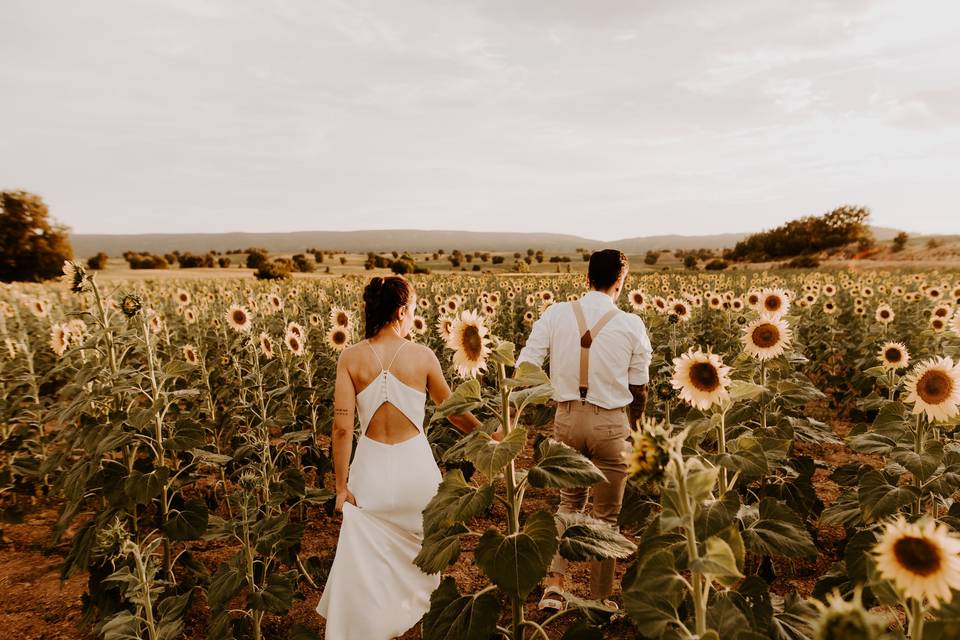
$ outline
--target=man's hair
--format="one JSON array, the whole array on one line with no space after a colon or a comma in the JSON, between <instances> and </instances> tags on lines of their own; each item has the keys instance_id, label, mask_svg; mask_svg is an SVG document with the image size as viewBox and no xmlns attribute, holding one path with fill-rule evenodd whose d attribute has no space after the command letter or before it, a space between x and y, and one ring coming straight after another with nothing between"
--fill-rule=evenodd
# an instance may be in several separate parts
<instances>
[{"instance_id":1,"label":"man's hair","mask_svg":"<svg viewBox=\"0 0 960 640\"><path fill-rule=\"evenodd\" d=\"M628 261L626 256L622 251L614 249L605 249L591 253L588 270L588 278L591 286L595 289L603 291L609 290L620 276L628 267Z\"/></svg>"}]
</instances>

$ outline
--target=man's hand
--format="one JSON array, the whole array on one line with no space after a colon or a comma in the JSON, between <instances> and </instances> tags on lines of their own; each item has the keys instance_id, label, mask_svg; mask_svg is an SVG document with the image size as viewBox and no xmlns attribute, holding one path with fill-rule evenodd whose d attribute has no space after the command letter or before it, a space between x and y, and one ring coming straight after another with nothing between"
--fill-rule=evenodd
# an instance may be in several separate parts
<instances>
[{"instance_id":1,"label":"man's hand","mask_svg":"<svg viewBox=\"0 0 960 640\"><path fill-rule=\"evenodd\" d=\"M645 411L647 396L647 384L641 385L629 385L629 389L632 395L633 399L627 408L630 421L631 430L636 430L638 421L641 419Z\"/></svg>"}]
</instances>

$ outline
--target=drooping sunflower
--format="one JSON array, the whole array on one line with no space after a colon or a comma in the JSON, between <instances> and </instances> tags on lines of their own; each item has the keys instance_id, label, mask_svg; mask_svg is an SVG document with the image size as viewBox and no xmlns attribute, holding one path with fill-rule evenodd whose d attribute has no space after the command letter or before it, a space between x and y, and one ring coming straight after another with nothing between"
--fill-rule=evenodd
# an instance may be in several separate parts
<instances>
[{"instance_id":1,"label":"drooping sunflower","mask_svg":"<svg viewBox=\"0 0 960 640\"><path fill-rule=\"evenodd\" d=\"M704 410L729 398L729 389L731 382L729 375L730 368L723 363L719 355L712 353L706 353L692 348L684 354L672 360L675 368L671 381L674 388L680 391L680 398L699 409Z\"/></svg>"},{"instance_id":2,"label":"drooping sunflower","mask_svg":"<svg viewBox=\"0 0 960 640\"><path fill-rule=\"evenodd\" d=\"M955 364L951 357L934 357L917 364L905 378L905 383L908 394L906 401L914 404L912 412L916 414L924 413L931 422L948 420L957 415L960 408L960 364Z\"/></svg>"},{"instance_id":3,"label":"drooping sunflower","mask_svg":"<svg viewBox=\"0 0 960 640\"><path fill-rule=\"evenodd\" d=\"M287 324L285 333L292 333L296 334L299 338L303 339L304 335L304 330L303 326L296 322L292 321Z\"/></svg>"},{"instance_id":4,"label":"drooping sunflower","mask_svg":"<svg viewBox=\"0 0 960 640\"><path fill-rule=\"evenodd\" d=\"M228 324L231 328L238 332L249 332L252 327L252 313L244 306L235 303L230 306L226 312L225 317Z\"/></svg>"},{"instance_id":5,"label":"drooping sunflower","mask_svg":"<svg viewBox=\"0 0 960 640\"><path fill-rule=\"evenodd\" d=\"M65 261L63 267L63 280L69 284L70 288L73 293L82 293L86 286L87 275L85 267L79 263L71 261Z\"/></svg>"},{"instance_id":6,"label":"drooping sunflower","mask_svg":"<svg viewBox=\"0 0 960 640\"><path fill-rule=\"evenodd\" d=\"M898 369L907 367L909 362L909 353L906 347L902 342L885 342L879 351L878 357L883 367L887 369Z\"/></svg>"},{"instance_id":7,"label":"drooping sunflower","mask_svg":"<svg viewBox=\"0 0 960 640\"><path fill-rule=\"evenodd\" d=\"M789 345L792 337L791 330L785 320L773 318L761 318L746 326L744 333L741 339L747 352L753 357L763 361L780 356Z\"/></svg>"},{"instance_id":8,"label":"drooping sunflower","mask_svg":"<svg viewBox=\"0 0 960 640\"><path fill-rule=\"evenodd\" d=\"M447 316L440 316L437 321L436 326L437 331L446 343L448 342L451 334L451 330L454 322L454 318Z\"/></svg>"},{"instance_id":9,"label":"drooping sunflower","mask_svg":"<svg viewBox=\"0 0 960 640\"><path fill-rule=\"evenodd\" d=\"M194 366L198 365L199 359L195 346L189 344L182 346L182 351L185 361Z\"/></svg>"},{"instance_id":10,"label":"drooping sunflower","mask_svg":"<svg viewBox=\"0 0 960 640\"><path fill-rule=\"evenodd\" d=\"M329 347L335 351L341 351L349 345L350 341L350 337L346 328L335 324L327 333L326 340ZM286 341L289 348L291 334L288 334Z\"/></svg>"},{"instance_id":11,"label":"drooping sunflower","mask_svg":"<svg viewBox=\"0 0 960 640\"><path fill-rule=\"evenodd\" d=\"M447 342L448 347L454 350L453 361L455 367L462 378L474 377L482 370L486 370L486 357L490 354L489 342L487 335L488 331L481 316L474 311L464 310L454 319Z\"/></svg>"},{"instance_id":12,"label":"drooping sunflower","mask_svg":"<svg viewBox=\"0 0 960 640\"><path fill-rule=\"evenodd\" d=\"M120 308L123 314L128 318L132 318L140 312L142 308L142 299L138 294L133 293L124 295L120 304Z\"/></svg>"},{"instance_id":13,"label":"drooping sunflower","mask_svg":"<svg viewBox=\"0 0 960 640\"><path fill-rule=\"evenodd\" d=\"M813 640L872 640L882 637L886 630L886 626L881 618L865 609L862 603L862 595L863 585L859 583L855 585L852 601L847 601L836 588L826 596L826 604L817 599L813 601L820 615L813 625Z\"/></svg>"},{"instance_id":14,"label":"drooping sunflower","mask_svg":"<svg viewBox=\"0 0 960 640\"><path fill-rule=\"evenodd\" d=\"M636 429L631 433L632 445L631 450L623 452L623 456L628 465L628 476L638 482L657 481L662 478L666 467L669 461L669 431L654 419L644 417Z\"/></svg>"},{"instance_id":15,"label":"drooping sunflower","mask_svg":"<svg viewBox=\"0 0 960 640\"><path fill-rule=\"evenodd\" d=\"M886 524L878 542L872 550L880 575L891 582L902 594L920 601L927 599L935 603L952 601L951 589L960 589L960 539L950 532L945 525L926 517L915 523L908 523L901 515Z\"/></svg>"}]
</instances>

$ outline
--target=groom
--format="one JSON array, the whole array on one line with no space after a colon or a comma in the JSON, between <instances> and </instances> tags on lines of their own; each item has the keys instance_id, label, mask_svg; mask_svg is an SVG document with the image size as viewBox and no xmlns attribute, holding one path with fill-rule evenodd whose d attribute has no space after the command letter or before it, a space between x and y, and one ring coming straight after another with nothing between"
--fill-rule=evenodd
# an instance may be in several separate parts
<instances>
[{"instance_id":1,"label":"groom","mask_svg":"<svg viewBox=\"0 0 960 640\"><path fill-rule=\"evenodd\" d=\"M577 301L558 303L551 305L534 324L528 340L517 359L517 364L526 361L541 367L546 357L550 358L549 373L557 405L554 423L554 438L570 446L591 460L606 475L606 480L592 486L592 516L616 528L625 489L627 465L622 454L629 448L627 437L644 412L652 348L644 323L639 316L619 310L616 305L628 273L628 260L622 251L608 249L594 252L589 260L588 279L590 290ZM565 606L557 597L563 596L569 563L557 553L551 564L540 609L560 609ZM591 561L591 598L616 606L606 598L613 592L615 559ZM588 488L560 489L559 513L583 512L587 504Z\"/></svg>"}]
</instances>

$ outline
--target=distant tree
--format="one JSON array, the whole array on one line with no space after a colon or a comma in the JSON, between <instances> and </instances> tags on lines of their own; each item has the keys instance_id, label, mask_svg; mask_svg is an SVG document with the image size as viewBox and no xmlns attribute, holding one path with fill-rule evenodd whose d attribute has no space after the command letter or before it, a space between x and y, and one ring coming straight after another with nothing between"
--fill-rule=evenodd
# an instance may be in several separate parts
<instances>
[{"instance_id":1,"label":"distant tree","mask_svg":"<svg viewBox=\"0 0 960 640\"><path fill-rule=\"evenodd\" d=\"M872 245L872 235L867 223L870 213L869 208L846 205L819 216L808 216L788 222L769 231L753 234L738 243L729 254L731 258L737 260L762 261L818 252L856 242L862 251Z\"/></svg>"},{"instance_id":2,"label":"distant tree","mask_svg":"<svg viewBox=\"0 0 960 640\"><path fill-rule=\"evenodd\" d=\"M107 254L103 252L99 252L87 260L87 267L93 270L102 270L106 268L109 258Z\"/></svg>"},{"instance_id":3,"label":"distant tree","mask_svg":"<svg viewBox=\"0 0 960 640\"><path fill-rule=\"evenodd\" d=\"M592 254L588 252L584 252L582 255L583 262L589 262L591 255Z\"/></svg>"},{"instance_id":4,"label":"distant tree","mask_svg":"<svg viewBox=\"0 0 960 640\"><path fill-rule=\"evenodd\" d=\"M655 265L659 259L660 253L653 251L647 251L644 259L644 263L648 265Z\"/></svg>"},{"instance_id":5,"label":"distant tree","mask_svg":"<svg viewBox=\"0 0 960 640\"><path fill-rule=\"evenodd\" d=\"M345 256L341 256L339 259L339 261L341 265L346 265L348 261L347 257Z\"/></svg>"},{"instance_id":6,"label":"distant tree","mask_svg":"<svg viewBox=\"0 0 960 640\"><path fill-rule=\"evenodd\" d=\"M292 259L294 265L297 271L307 273L315 271L315 262L304 254L295 254Z\"/></svg>"},{"instance_id":7,"label":"distant tree","mask_svg":"<svg viewBox=\"0 0 960 640\"><path fill-rule=\"evenodd\" d=\"M785 268L818 268L820 264L819 260L812 256L807 255L805 256L799 256L782 265Z\"/></svg>"},{"instance_id":8,"label":"distant tree","mask_svg":"<svg viewBox=\"0 0 960 640\"><path fill-rule=\"evenodd\" d=\"M231 258L225 256L219 258L218 263L221 268L229 268L231 264Z\"/></svg>"},{"instance_id":9,"label":"distant tree","mask_svg":"<svg viewBox=\"0 0 960 640\"><path fill-rule=\"evenodd\" d=\"M505 263L505 257L502 255L494 255L491 259L492 264L496 265Z\"/></svg>"},{"instance_id":10,"label":"distant tree","mask_svg":"<svg viewBox=\"0 0 960 640\"><path fill-rule=\"evenodd\" d=\"M257 269L254 274L257 279L265 280L286 279L291 277L291 265L289 261L285 261L280 258L271 262L267 261L262 262Z\"/></svg>"},{"instance_id":11,"label":"distant tree","mask_svg":"<svg viewBox=\"0 0 960 640\"><path fill-rule=\"evenodd\" d=\"M324 253L321 251L315 251L311 253L313 253L314 259L317 264L323 264L324 260Z\"/></svg>"},{"instance_id":12,"label":"distant tree","mask_svg":"<svg viewBox=\"0 0 960 640\"><path fill-rule=\"evenodd\" d=\"M697 261L697 257L691 253L684 256L683 262L685 269L696 269Z\"/></svg>"},{"instance_id":13,"label":"distant tree","mask_svg":"<svg viewBox=\"0 0 960 640\"><path fill-rule=\"evenodd\" d=\"M704 270L724 270L729 266L728 262L722 259L713 259L704 266Z\"/></svg>"},{"instance_id":14,"label":"distant tree","mask_svg":"<svg viewBox=\"0 0 960 640\"><path fill-rule=\"evenodd\" d=\"M247 268L258 269L263 264L269 260L269 253L264 249L251 248L247 250L246 265Z\"/></svg>"},{"instance_id":15,"label":"distant tree","mask_svg":"<svg viewBox=\"0 0 960 640\"><path fill-rule=\"evenodd\" d=\"M514 264L513 269L514 272L523 273L529 273L530 269L528 260L532 261L531 256L526 256L524 260L518 261Z\"/></svg>"},{"instance_id":16,"label":"distant tree","mask_svg":"<svg viewBox=\"0 0 960 640\"><path fill-rule=\"evenodd\" d=\"M893 238L892 243L892 252L899 252L903 250L910 236L905 232L901 231Z\"/></svg>"},{"instance_id":17,"label":"distant tree","mask_svg":"<svg viewBox=\"0 0 960 640\"><path fill-rule=\"evenodd\" d=\"M472 268L472 271L477 272L481 270L481 266L478 264L474 264Z\"/></svg>"},{"instance_id":18,"label":"distant tree","mask_svg":"<svg viewBox=\"0 0 960 640\"><path fill-rule=\"evenodd\" d=\"M61 225L51 225L48 208L40 196L23 191L1 191L0 196L0 281L6 282L19 281L37 282L62 276L63 263L73 258L73 252L68 236L68 228Z\"/></svg>"},{"instance_id":19,"label":"distant tree","mask_svg":"<svg viewBox=\"0 0 960 640\"><path fill-rule=\"evenodd\" d=\"M929 238L926 243L927 249L934 249L938 248L943 245L942 241L935 238Z\"/></svg>"},{"instance_id":20,"label":"distant tree","mask_svg":"<svg viewBox=\"0 0 960 640\"><path fill-rule=\"evenodd\" d=\"M544 254L543 250L538 250L535 254L535 258L538 263L543 263L544 259Z\"/></svg>"}]
</instances>

